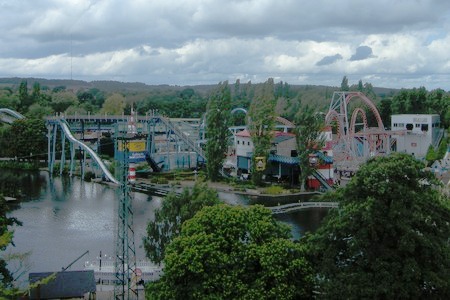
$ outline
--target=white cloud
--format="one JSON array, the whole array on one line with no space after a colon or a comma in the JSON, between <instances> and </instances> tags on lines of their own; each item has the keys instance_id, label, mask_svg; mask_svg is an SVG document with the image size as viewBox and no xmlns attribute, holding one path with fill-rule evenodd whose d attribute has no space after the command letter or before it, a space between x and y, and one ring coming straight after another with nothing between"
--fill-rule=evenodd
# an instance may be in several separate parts
<instances>
[{"instance_id":1,"label":"white cloud","mask_svg":"<svg viewBox=\"0 0 450 300\"><path fill-rule=\"evenodd\" d=\"M216 0L158 1L80 0L0 1L0 24L3 30L0 42L0 76L37 76L49 78L69 78L72 73L75 79L112 79L150 83L185 84L216 83L223 80L264 81L270 76L294 84L339 84L344 74L351 80L370 79L372 84L394 87L426 86L430 88L441 87L447 90L450 79L450 55L448 51L450 22L450 1L424 0L411 2L406 0L393 1L387 0L371 1L345 0L337 2L330 0L307 1L285 0L240 0L220 1Z\"/></svg>"}]
</instances>

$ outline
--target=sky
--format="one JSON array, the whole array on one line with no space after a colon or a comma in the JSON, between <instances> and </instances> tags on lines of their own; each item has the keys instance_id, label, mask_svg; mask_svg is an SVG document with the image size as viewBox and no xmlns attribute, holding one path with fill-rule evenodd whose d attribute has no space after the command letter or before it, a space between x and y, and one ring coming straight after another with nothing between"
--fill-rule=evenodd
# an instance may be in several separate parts
<instances>
[{"instance_id":1,"label":"sky","mask_svg":"<svg viewBox=\"0 0 450 300\"><path fill-rule=\"evenodd\" d=\"M359 80L379 87L400 88L425 87L429 90L440 88L450 91L450 1L444 0L229 0L0 0L0 77L34 77L51 79L106 80L152 84L186 85L215 84L227 80L232 83L239 79L241 83L265 82L268 78L293 84L340 86L343 76L347 76L350 84L357 84Z\"/></svg>"}]
</instances>

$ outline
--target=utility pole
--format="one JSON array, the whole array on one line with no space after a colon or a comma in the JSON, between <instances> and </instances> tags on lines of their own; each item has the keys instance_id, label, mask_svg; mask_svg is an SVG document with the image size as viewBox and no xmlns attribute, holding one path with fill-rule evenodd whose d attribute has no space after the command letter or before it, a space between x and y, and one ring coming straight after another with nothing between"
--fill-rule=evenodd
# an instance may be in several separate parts
<instances>
[{"instance_id":1,"label":"utility pole","mask_svg":"<svg viewBox=\"0 0 450 300\"><path fill-rule=\"evenodd\" d=\"M116 157L116 161L119 165L116 169L117 174L121 184L117 191L119 200L116 242L115 272L116 278L116 282L114 292L114 299L138 299L138 294L135 271L136 269L136 258L134 237L133 218L132 198L128 180L129 164L128 140L133 137L127 137L127 124L116 124L116 153L120 153L121 157Z\"/></svg>"}]
</instances>

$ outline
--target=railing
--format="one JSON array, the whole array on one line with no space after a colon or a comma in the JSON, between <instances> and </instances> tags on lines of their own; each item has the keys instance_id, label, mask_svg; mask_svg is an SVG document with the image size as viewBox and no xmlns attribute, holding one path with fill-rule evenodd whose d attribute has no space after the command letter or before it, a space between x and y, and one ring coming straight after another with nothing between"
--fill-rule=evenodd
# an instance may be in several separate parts
<instances>
[{"instance_id":1,"label":"railing","mask_svg":"<svg viewBox=\"0 0 450 300\"><path fill-rule=\"evenodd\" d=\"M314 170L312 174L315 178L319 180L319 181L322 185L323 186L328 190L332 190L333 188L321 174L315 170Z\"/></svg>"},{"instance_id":2,"label":"railing","mask_svg":"<svg viewBox=\"0 0 450 300\"><path fill-rule=\"evenodd\" d=\"M273 214L278 214L290 212L308 208L338 208L339 204L338 202L301 202L297 203L294 203L272 207L266 207L271 210Z\"/></svg>"},{"instance_id":3,"label":"railing","mask_svg":"<svg viewBox=\"0 0 450 300\"><path fill-rule=\"evenodd\" d=\"M168 118L162 117L160 117L161 120L163 124L167 126L167 128L174 132L178 137L182 139L183 143L184 142L199 155L202 159L206 161L206 158L202 148L200 147L171 122Z\"/></svg>"}]
</instances>

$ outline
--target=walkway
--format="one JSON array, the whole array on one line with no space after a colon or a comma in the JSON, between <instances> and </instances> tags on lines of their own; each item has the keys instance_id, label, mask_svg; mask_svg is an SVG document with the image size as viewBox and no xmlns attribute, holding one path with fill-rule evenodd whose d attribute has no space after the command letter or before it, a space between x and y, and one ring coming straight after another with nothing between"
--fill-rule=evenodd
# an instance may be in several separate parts
<instances>
[{"instance_id":1,"label":"walkway","mask_svg":"<svg viewBox=\"0 0 450 300\"><path fill-rule=\"evenodd\" d=\"M278 214L291 212L303 209L310 208L338 208L339 204L338 202L300 202L298 203L294 203L276 206L274 207L267 207L267 208L272 210L273 214Z\"/></svg>"}]
</instances>

